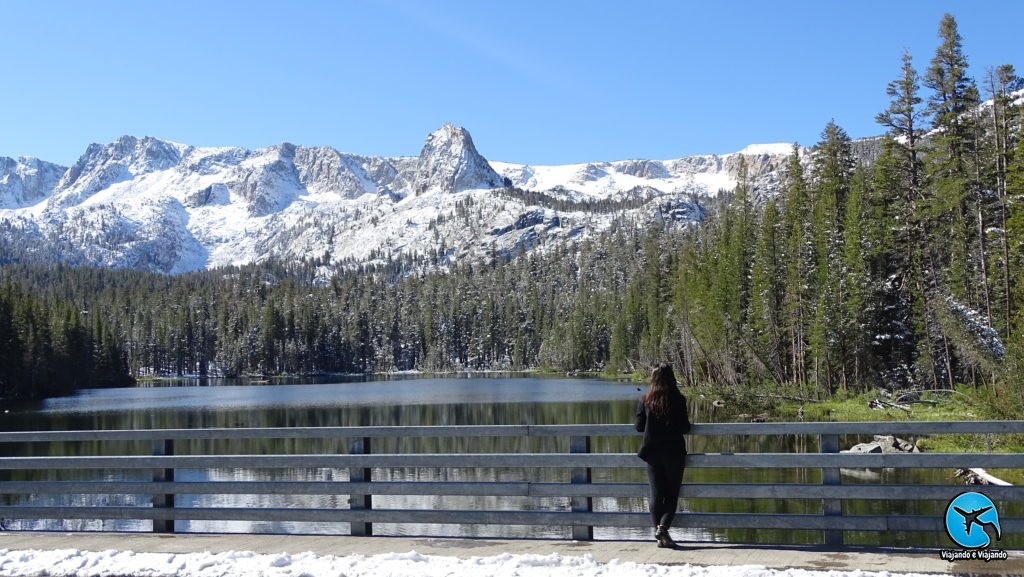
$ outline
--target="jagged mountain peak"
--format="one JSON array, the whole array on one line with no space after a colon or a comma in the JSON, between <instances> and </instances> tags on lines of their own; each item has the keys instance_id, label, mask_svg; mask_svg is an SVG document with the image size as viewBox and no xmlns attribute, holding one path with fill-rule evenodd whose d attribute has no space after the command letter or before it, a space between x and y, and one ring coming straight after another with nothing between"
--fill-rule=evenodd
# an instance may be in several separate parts
<instances>
[{"instance_id":1,"label":"jagged mountain peak","mask_svg":"<svg viewBox=\"0 0 1024 577\"><path fill-rule=\"evenodd\" d=\"M450 150L466 150L467 152L478 153L470 133L466 128L454 124L450 122L447 122L426 137L424 148L432 147L436 149L440 149L446 147Z\"/></svg>"},{"instance_id":2,"label":"jagged mountain peak","mask_svg":"<svg viewBox=\"0 0 1024 577\"><path fill-rule=\"evenodd\" d=\"M428 136L418 158L416 174L414 182L414 191L418 194L433 190L442 190L450 192L458 192L469 189L492 188L502 186L503 180L477 150L470 134L465 128L447 123Z\"/></svg>"},{"instance_id":3,"label":"jagged mountain peak","mask_svg":"<svg viewBox=\"0 0 1024 577\"><path fill-rule=\"evenodd\" d=\"M100 146L100 153L107 159L121 159L140 164L139 168L146 171L158 170L170 167L180 161L182 155L189 147L181 144L149 136L139 137L124 134L111 144Z\"/></svg>"},{"instance_id":4,"label":"jagged mountain peak","mask_svg":"<svg viewBox=\"0 0 1024 577\"><path fill-rule=\"evenodd\" d=\"M61 207L77 204L95 193L115 183L132 179L140 175L176 167L190 147L153 137L138 137L125 135L108 144L91 144L77 162L64 173L55 189L52 202Z\"/></svg>"},{"instance_id":5,"label":"jagged mountain peak","mask_svg":"<svg viewBox=\"0 0 1024 577\"><path fill-rule=\"evenodd\" d=\"M457 126L450 122L446 122L438 129L431 134L430 137L455 138L466 138L471 140L469 132L463 126Z\"/></svg>"},{"instance_id":6,"label":"jagged mountain peak","mask_svg":"<svg viewBox=\"0 0 1024 577\"><path fill-rule=\"evenodd\" d=\"M284 158L294 158L296 151L298 147L294 144L289 142L283 142L273 146L269 150L279 154Z\"/></svg>"}]
</instances>

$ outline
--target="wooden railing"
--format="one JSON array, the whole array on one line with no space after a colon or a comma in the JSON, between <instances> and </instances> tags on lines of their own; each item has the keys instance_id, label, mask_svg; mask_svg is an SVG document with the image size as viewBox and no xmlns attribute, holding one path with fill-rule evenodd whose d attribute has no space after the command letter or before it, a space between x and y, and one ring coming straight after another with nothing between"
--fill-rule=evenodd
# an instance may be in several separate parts
<instances>
[{"instance_id":1,"label":"wooden railing","mask_svg":"<svg viewBox=\"0 0 1024 577\"><path fill-rule=\"evenodd\" d=\"M128 481L76 480L36 481L0 481L0 495L153 495L144 506L0 506L0 519L111 519L152 520L154 531L174 531L174 520L334 522L350 522L352 535L372 535L373 523L490 524L570 527L573 539L592 539L594 527L648 527L651 521L645 512L595 512L592 499L602 497L647 497L647 483L592 483L593 468L639 468L645 465L632 453L591 453L593 437L637 436L631 425L496 426L256 428L8 432L0 433L0 443L95 442L152 442L152 455L54 456L0 457L0 471L60 471L63 479L77 470L102 470L106 473L153 470L152 480ZM839 468L1023 468L1024 455L1013 453L904 453L852 454L839 452L840 435L920 435L953 433L992 434L1024 432L1024 421L982 421L968 422L787 423L697 424L691 436L805 435L818 436L818 453L690 453L687 468L789 468L821 470L821 483L683 483L682 498L745 499L795 499L820 501L821 514L780 514L687 512L676 517L678 527L715 528L790 529L822 531L825 544L842 544L844 531L944 531L943 517L894 514L844 515L843 500L934 501L946 502L967 489L962 485L843 484ZM569 439L569 453L381 454L372 452L374 439L497 437L560 437ZM569 482L398 482L373 480L373 470L390 467L567 469ZM373 495L399 495L569 498L568 511L387 509L373 508ZM348 454L175 454L175 442L201 440L215 441L262 439L347 439ZM350 507L345 509L221 507L175 507L175 495L348 495ZM176 481L175 469L227 469L347 469L349 481ZM982 491L997 503L1024 501L1024 486L985 486ZM1024 518L1000 518L1004 534L1024 532Z\"/></svg>"}]
</instances>

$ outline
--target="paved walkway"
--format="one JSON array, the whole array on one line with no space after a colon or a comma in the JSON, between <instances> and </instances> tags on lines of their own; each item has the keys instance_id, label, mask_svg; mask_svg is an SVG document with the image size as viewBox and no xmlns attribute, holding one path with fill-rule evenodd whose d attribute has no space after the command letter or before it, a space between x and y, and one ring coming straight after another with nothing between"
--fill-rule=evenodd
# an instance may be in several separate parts
<instances>
[{"instance_id":1,"label":"paved walkway","mask_svg":"<svg viewBox=\"0 0 1024 577\"><path fill-rule=\"evenodd\" d=\"M0 549L74 549L88 551L121 550L175 553L200 552L249 551L260 553L300 553L309 551L321 555L372 555L391 552L400 553L415 551L421 554L466 558L495 556L501 553L576 556L591 555L598 563L614 560L670 565L689 564L707 566L757 565L772 568L801 568L819 570L858 570L937 573L964 575L1024 575L1024 551L1009 551L1009 560L987 562L976 560L951 562L941 559L937 550L858 548L829 549L818 546L795 546L739 545L715 543L686 543L678 550L658 549L653 542L617 541L506 540L502 539L369 537L226 534L178 534L2 532L0 536Z\"/></svg>"}]
</instances>

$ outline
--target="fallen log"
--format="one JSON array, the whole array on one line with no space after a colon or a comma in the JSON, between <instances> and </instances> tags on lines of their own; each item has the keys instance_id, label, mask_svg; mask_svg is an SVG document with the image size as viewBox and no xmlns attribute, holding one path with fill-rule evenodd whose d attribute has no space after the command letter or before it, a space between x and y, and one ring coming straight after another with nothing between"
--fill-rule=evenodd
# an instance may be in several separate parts
<instances>
[{"instance_id":1,"label":"fallen log","mask_svg":"<svg viewBox=\"0 0 1024 577\"><path fill-rule=\"evenodd\" d=\"M969 468L965 469L957 469L953 477L962 477L966 485L993 485L1010 486L1013 484L996 477L988 473L985 469L979 468Z\"/></svg>"},{"instance_id":2,"label":"fallen log","mask_svg":"<svg viewBox=\"0 0 1024 577\"><path fill-rule=\"evenodd\" d=\"M877 399L868 402L868 407L872 409L876 409L891 408L897 409L905 411L909 413L911 409L909 406L891 403Z\"/></svg>"},{"instance_id":3,"label":"fallen log","mask_svg":"<svg viewBox=\"0 0 1024 577\"><path fill-rule=\"evenodd\" d=\"M788 400L791 401L807 403L819 403L826 402L823 400L806 398L789 395L766 393L768 394L757 394L751 395L757 398L764 399L764 398Z\"/></svg>"}]
</instances>

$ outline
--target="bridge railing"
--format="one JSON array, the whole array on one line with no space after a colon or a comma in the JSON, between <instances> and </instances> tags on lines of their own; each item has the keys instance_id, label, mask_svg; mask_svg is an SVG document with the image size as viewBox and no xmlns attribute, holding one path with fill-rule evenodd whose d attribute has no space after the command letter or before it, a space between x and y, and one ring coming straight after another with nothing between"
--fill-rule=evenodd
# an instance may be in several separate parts
<instances>
[{"instance_id":1,"label":"bridge railing","mask_svg":"<svg viewBox=\"0 0 1024 577\"><path fill-rule=\"evenodd\" d=\"M254 428L1 432L0 443L117 442L152 443L152 453L79 456L0 456L0 476L17 471L60 471L61 480L0 481L0 495L152 495L145 506L42 506L13 504L0 507L0 519L152 520L154 531L174 531L174 521L273 521L350 523L352 535L372 535L374 523L461 524L490 524L570 527L573 539L592 539L594 527L648 527L651 523L647 512L595 512L592 499L604 497L647 497L647 483L593 483L594 468L641 468L645 465L632 453L594 453L592 438L637 436L631 425L607 424L599 425L552 425ZM840 453L840 436L882 434L903 435L1024 433L1024 421L980 421L968 422L750 423L693 425L691 436L805 435L818 436L817 453L690 453L687 468L770 469L788 468L821 470L820 483L685 483L682 498L821 500L821 514L731 513L686 512L676 517L678 527L822 530L825 544L842 544L844 531L944 531L944 519L940 516L894 514L844 515L844 500L948 501L967 489L962 485L843 484L839 468L1024 468L1024 455L1013 453ZM374 441L379 439L458 438L468 437L567 437L568 453L374 453ZM374 508L374 495L569 498L567 510L454 510ZM373 480L375 468L568 469L569 482L513 482L393 481ZM175 454L175 444L184 441L258 440L262 439L343 439L349 441L347 454ZM348 495L350 508L230 507L175 507L177 495ZM177 470L327 469L348 471L348 481L185 481L174 478ZM144 472L145 480L62 480L79 470L101 470L110 478L114 472ZM996 502L1024 502L1024 486L986 486L982 491ZM1000 518L1004 534L1024 532L1024 518Z\"/></svg>"}]
</instances>

